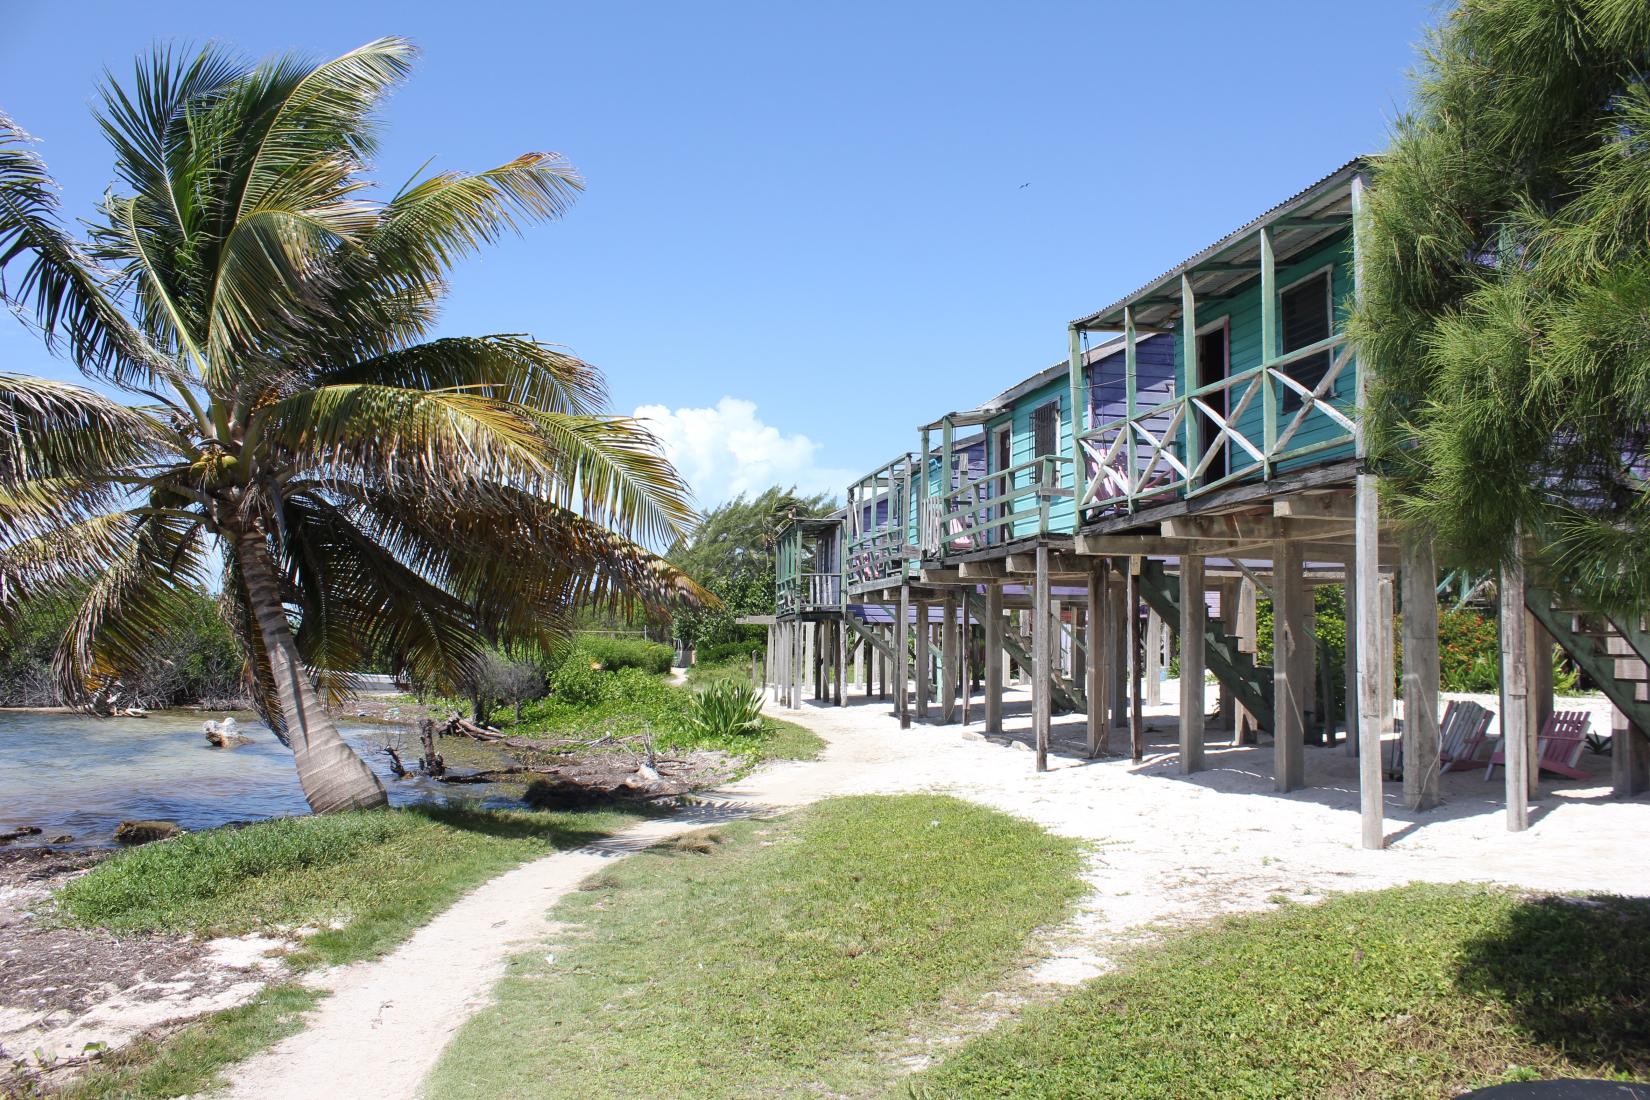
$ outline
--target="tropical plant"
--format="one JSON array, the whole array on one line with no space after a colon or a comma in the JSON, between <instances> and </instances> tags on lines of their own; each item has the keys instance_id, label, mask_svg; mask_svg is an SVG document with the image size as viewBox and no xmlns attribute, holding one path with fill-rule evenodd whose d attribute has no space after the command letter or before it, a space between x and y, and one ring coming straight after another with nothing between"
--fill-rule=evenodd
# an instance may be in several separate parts
<instances>
[{"instance_id":1,"label":"tropical plant","mask_svg":"<svg viewBox=\"0 0 1650 1100\"><path fill-rule=\"evenodd\" d=\"M9 615L29 597L83 592L55 665L68 695L89 705L143 664L177 615L186 586L205 583L216 550L234 625L248 651L252 698L291 749L310 805L319 812L384 803L382 785L339 735L321 701L348 693L354 671L383 658L419 683L458 684L488 643L561 646L569 609L584 602L698 600L699 588L637 544L680 540L692 515L685 488L649 434L633 420L600 415L604 385L594 368L525 335L429 338L450 265L512 230L561 215L580 183L558 156L531 152L487 172L425 174L383 200L370 196L365 175L377 142L376 107L407 73L415 52L405 40L387 37L320 64L286 56L247 66L215 47L187 57L161 47L138 63L131 82L104 86L98 119L114 150L117 179L86 242L66 231L51 178L18 126L0 116L0 271L3 299L90 376L143 402L129 407L88 388L14 374L0 378L0 613Z\"/></svg>"},{"instance_id":2,"label":"tropical plant","mask_svg":"<svg viewBox=\"0 0 1650 1100\"><path fill-rule=\"evenodd\" d=\"M1424 53L1412 113L1399 120L1391 147L1375 164L1360 247L1362 275L1352 331L1373 382L1363 420L1399 518L1434 532L1450 564L1487 569L1521 554L1598 608L1642 616L1650 607L1650 497L1643 482L1650 463L1650 247L1650 148L1650 7L1641 0L1463 0L1432 35Z\"/></svg>"},{"instance_id":3,"label":"tropical plant","mask_svg":"<svg viewBox=\"0 0 1650 1100\"><path fill-rule=\"evenodd\" d=\"M688 709L687 724L692 733L708 738L723 738L760 733L763 727L762 714L763 699L759 692L747 685L728 680L721 680L694 694Z\"/></svg>"}]
</instances>

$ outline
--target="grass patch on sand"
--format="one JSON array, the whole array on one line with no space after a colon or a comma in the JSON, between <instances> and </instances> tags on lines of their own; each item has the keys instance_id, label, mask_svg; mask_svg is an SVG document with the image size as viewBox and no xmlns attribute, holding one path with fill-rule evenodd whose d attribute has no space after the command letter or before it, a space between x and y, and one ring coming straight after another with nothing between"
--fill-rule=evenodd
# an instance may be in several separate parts
<instances>
[{"instance_id":1,"label":"grass patch on sand","mask_svg":"<svg viewBox=\"0 0 1650 1100\"><path fill-rule=\"evenodd\" d=\"M319 992L290 984L268 988L246 1004L212 1014L163 1039L141 1039L101 1058L94 1067L59 1090L48 1094L56 1100L160 1100L200 1093L219 1084L219 1074L229 1066L263 1050L300 1029L302 1015L324 996Z\"/></svg>"},{"instance_id":2,"label":"grass patch on sand","mask_svg":"<svg viewBox=\"0 0 1650 1100\"><path fill-rule=\"evenodd\" d=\"M832 799L769 822L743 822L696 834L615 865L557 908L557 917L583 927L549 962L542 947L514 959L493 1005L464 1025L426 1086L430 1100L464 1097L700 1097L839 1094L884 1085L898 1073L889 1052L999 982L1023 952L1031 930L1061 919L1080 892L1081 846L1019 819L947 796L907 795Z\"/></svg>"},{"instance_id":3,"label":"grass patch on sand","mask_svg":"<svg viewBox=\"0 0 1650 1100\"><path fill-rule=\"evenodd\" d=\"M687 720L692 695L712 681L682 687L637 669L623 669L616 672L593 672L585 695L575 698L555 695L524 704L519 720L513 707L501 707L490 714L489 723L513 736L546 739L593 739L608 735L649 734L658 748L672 751L717 750L742 758L749 766L776 759L815 759L824 748L824 740L802 727L765 714L761 732L723 737L707 737L692 729Z\"/></svg>"},{"instance_id":4,"label":"grass patch on sand","mask_svg":"<svg viewBox=\"0 0 1650 1100\"><path fill-rule=\"evenodd\" d=\"M56 896L62 913L73 923L119 931L211 936L317 927L293 962L336 964L384 954L473 887L528 859L592 841L637 819L635 814L606 811L584 812L489 811L451 806L370 811L271 820L243 827L202 831L120 854L66 885Z\"/></svg>"},{"instance_id":5,"label":"grass patch on sand","mask_svg":"<svg viewBox=\"0 0 1650 1100\"><path fill-rule=\"evenodd\" d=\"M1418 885L1226 920L1135 953L1122 968L1053 1005L1031 1010L1019 1024L977 1038L907 1087L913 1097L1337 1097L1436 1098L1507 1080L1650 1075L1650 901L1537 897L1479 887Z\"/></svg>"}]
</instances>

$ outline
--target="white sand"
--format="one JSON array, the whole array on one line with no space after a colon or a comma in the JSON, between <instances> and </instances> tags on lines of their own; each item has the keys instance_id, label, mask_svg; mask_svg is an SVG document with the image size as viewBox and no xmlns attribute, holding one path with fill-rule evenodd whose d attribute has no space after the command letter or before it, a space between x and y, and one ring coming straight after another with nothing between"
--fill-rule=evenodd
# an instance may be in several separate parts
<instances>
[{"instance_id":1,"label":"white sand","mask_svg":"<svg viewBox=\"0 0 1650 1100\"><path fill-rule=\"evenodd\" d=\"M1100 840L1086 872L1092 892L1032 976L1048 982L1073 983L1103 971L1116 947L1164 922L1179 923L1223 912L1267 907L1278 897L1309 901L1328 892L1377 888L1419 880L1496 882L1543 889L1650 893L1641 855L1650 836L1650 797L1618 802L1608 796L1608 758L1585 756L1582 765L1602 771L1599 783L1559 783L1536 804L1529 831L1514 835L1504 829L1501 780L1482 782L1482 769L1443 776L1445 805L1419 816L1403 810L1399 784L1387 784L1388 850L1360 850L1356 761L1341 747L1307 749L1308 789L1281 796L1272 792L1270 747L1228 749L1211 730L1206 771L1184 778L1175 773L1173 711L1158 707L1145 761L1081 759L1082 716L1057 719L1051 771L1038 776L1028 749L1029 706L1024 692L1011 693L1007 739L989 742L979 735L981 710L976 699L973 726L899 728L887 705L854 695L848 708L809 706L797 712L769 709L814 729L830 743L820 761L778 764L718 794L720 799L689 819L645 823L608 842L526 864L473 892L383 960L330 972L319 984L332 991L301 1033L238 1068L226 1097L284 1100L337 1096L371 1100L411 1097L454 1031L485 1002L509 955L552 934L545 912L583 878L612 859L667 836L743 813L794 806L830 795L940 789L1030 818L1062 834ZM1115 731L1112 744L1124 749L1127 734Z\"/></svg>"}]
</instances>

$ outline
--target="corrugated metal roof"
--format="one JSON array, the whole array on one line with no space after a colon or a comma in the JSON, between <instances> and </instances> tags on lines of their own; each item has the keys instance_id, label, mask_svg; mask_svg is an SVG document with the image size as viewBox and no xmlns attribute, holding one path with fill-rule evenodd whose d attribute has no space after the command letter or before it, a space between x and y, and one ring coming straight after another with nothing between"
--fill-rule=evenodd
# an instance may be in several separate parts
<instances>
[{"instance_id":1,"label":"corrugated metal roof","mask_svg":"<svg viewBox=\"0 0 1650 1100\"><path fill-rule=\"evenodd\" d=\"M1166 271L1123 298L1071 323L1080 328L1091 326L1107 315L1113 313L1158 289L1164 284L1231 248L1265 224L1275 221L1320 193L1349 181L1357 170L1367 167L1371 158L1367 155L1360 155L1349 160L1337 168L1176 266Z\"/></svg>"}]
</instances>

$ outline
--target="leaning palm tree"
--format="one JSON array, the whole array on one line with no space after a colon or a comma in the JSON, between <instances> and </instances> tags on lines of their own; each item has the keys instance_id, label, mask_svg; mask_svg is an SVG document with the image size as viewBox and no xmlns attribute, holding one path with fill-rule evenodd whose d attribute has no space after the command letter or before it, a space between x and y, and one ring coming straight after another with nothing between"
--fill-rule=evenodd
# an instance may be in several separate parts
<instances>
[{"instance_id":1,"label":"leaning palm tree","mask_svg":"<svg viewBox=\"0 0 1650 1100\"><path fill-rule=\"evenodd\" d=\"M164 635L186 589L219 571L226 604L249 654L249 688L258 709L293 751L306 798L316 812L383 804L384 788L329 720L323 701L351 690L350 672L383 655L423 682L456 682L489 644L554 644L576 606L602 600L653 606L705 598L692 582L640 547L673 540L692 519L685 488L649 433L632 420L598 414L605 397L597 371L526 335L430 338L449 265L506 232L560 215L580 184L556 156L531 152L489 172L428 174L384 199L372 198L364 178L375 143L374 111L414 57L408 42L388 37L319 65L285 57L247 66L213 48L187 58L162 49L140 62L129 86L107 85L98 119L114 149L118 180L84 241L65 230L52 181L21 130L0 115L0 296L93 379L131 395L124 403L91 388L17 375L0 375L0 617L34 596L73 594L79 608L55 661L63 691L95 707Z\"/></svg>"}]
</instances>

